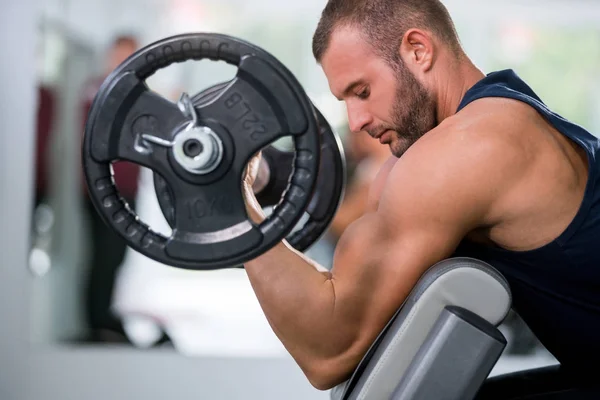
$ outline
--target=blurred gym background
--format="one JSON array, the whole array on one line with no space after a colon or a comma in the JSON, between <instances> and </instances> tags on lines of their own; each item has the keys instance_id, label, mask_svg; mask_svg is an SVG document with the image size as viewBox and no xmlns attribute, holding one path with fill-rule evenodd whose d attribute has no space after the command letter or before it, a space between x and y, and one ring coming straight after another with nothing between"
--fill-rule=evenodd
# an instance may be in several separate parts
<instances>
[{"instance_id":1,"label":"blurred gym background","mask_svg":"<svg viewBox=\"0 0 600 400\"><path fill-rule=\"evenodd\" d=\"M4 41L16 40L28 26L22 51L23 59L5 60L1 63L33 62L35 96L32 115L12 115L16 120L33 117L32 130L19 133L35 137L30 157L32 175L11 170L12 178L2 178L2 196L15 185L31 185L31 198L24 199L28 228L27 265L5 265L27 275L17 282L27 287L15 289L26 296L26 306L18 321L2 321L24 327L27 344L24 356L52 351L64 364L47 359L36 371L50 375L42 380L62 396L50 398L96 398L98 387L118 389L126 399L138 392L131 377L103 378L107 370L88 369L86 385L60 389L67 377L89 364L118 368L119 361L146 352L168 358L150 358L148 363L166 362L171 377L191 366L206 365L196 382L202 389L186 386L192 381L164 382L164 391L178 398L204 393L196 398L222 398L228 384L228 379L213 377L230 367L211 368L225 359L235 363L231 385L243 385L244 369L264 369L243 398L293 398L289 391L302 398L326 398L309 387L270 331L241 270L204 273L175 270L142 257L112 238L89 204L81 174L80 145L87 109L103 77L132 51L170 35L191 32L219 32L239 37L270 51L293 72L344 143L349 167L349 183L359 174L362 158L368 156L347 132L345 108L329 92L326 79L310 53L312 35L325 1L235 0L37 0L16 5L4 0L2 8L26 7L17 13L28 24L5 27ZM511 68L524 78L553 110L598 134L600 129L600 2L579 0L445 0L467 52L484 72ZM175 101L184 90L191 95L234 76L235 68L221 62L202 61L178 64L160 71L147 81L152 89ZM511 315L502 328L510 343L493 374L553 363L553 359L537 342L517 315ZM123 165L115 168L117 183L142 216L168 230L153 199L151 172ZM308 253L329 268L338 231L328 232ZM279 384L267 376L273 369L259 360L284 360L277 374L293 374L289 389L272 389ZM9 90L2 93L2 106L5 110L17 95ZM161 378L138 371L143 376L151 380ZM10 236L10 228L4 228L3 238ZM144 363L133 364L161 371ZM3 138L13 133L3 128ZM64 355L73 348L77 356ZM36 386L36 376L29 383Z\"/></svg>"}]
</instances>

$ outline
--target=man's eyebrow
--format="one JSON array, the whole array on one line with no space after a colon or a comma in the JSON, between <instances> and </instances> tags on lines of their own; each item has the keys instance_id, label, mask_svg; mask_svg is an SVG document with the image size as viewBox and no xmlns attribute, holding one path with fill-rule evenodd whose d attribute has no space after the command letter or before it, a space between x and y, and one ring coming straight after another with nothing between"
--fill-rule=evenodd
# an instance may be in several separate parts
<instances>
[{"instance_id":1,"label":"man's eyebrow","mask_svg":"<svg viewBox=\"0 0 600 400\"><path fill-rule=\"evenodd\" d=\"M363 79L359 79L352 82L346 87L342 93L341 98L337 96L338 100L342 101L342 99L350 95L351 92L358 86L364 84L364 80Z\"/></svg>"}]
</instances>

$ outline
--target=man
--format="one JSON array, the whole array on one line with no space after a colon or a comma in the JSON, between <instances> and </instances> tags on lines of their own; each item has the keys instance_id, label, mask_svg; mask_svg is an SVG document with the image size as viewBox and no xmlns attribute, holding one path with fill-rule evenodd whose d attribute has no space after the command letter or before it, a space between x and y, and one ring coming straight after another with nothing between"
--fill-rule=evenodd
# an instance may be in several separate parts
<instances>
[{"instance_id":1,"label":"man","mask_svg":"<svg viewBox=\"0 0 600 400\"><path fill-rule=\"evenodd\" d=\"M110 310L111 301L116 271L121 264L126 250L126 242L103 222L88 196L82 169L81 174L84 202L84 210L91 230L91 250L89 271L85 295L86 315L90 331L90 341L109 341L122 340L123 330L120 323ZM132 35L126 34L117 36L111 43L105 56L104 67L100 76L92 78L84 87L82 100L83 116L82 122L85 123L94 98L105 78L124 61L139 48L138 40ZM139 166L130 162L117 162L113 164L114 178L120 193L133 209L138 189L138 181L140 170Z\"/></svg>"},{"instance_id":2,"label":"man","mask_svg":"<svg viewBox=\"0 0 600 400\"><path fill-rule=\"evenodd\" d=\"M87 119L88 114L95 96L106 77L139 48L139 43L136 37L129 34L123 34L115 37L112 41L106 53L103 70L100 75L89 80L84 88L82 101L83 109L83 124ZM122 194L129 200L133 201L136 198L139 174L139 166L133 163L118 162L113 165L116 184ZM85 189L85 182L83 186Z\"/></svg>"},{"instance_id":3,"label":"man","mask_svg":"<svg viewBox=\"0 0 600 400\"><path fill-rule=\"evenodd\" d=\"M515 309L568 372L589 372L600 355L600 209L599 141L590 133L552 113L514 72L505 70L485 76L463 52L449 14L439 0L329 0L313 38L313 53L325 72L332 93L347 105L350 128L356 132L365 130L372 138L388 145L393 155L381 168L369 197L369 211L345 231L336 249L331 273L282 243L245 265L250 282L274 331L314 386L323 390L345 381L424 271L437 262L457 254L481 258L500 270L510 282ZM264 218L250 188L257 165L253 159L243 185L249 213L256 222Z\"/></svg>"}]
</instances>

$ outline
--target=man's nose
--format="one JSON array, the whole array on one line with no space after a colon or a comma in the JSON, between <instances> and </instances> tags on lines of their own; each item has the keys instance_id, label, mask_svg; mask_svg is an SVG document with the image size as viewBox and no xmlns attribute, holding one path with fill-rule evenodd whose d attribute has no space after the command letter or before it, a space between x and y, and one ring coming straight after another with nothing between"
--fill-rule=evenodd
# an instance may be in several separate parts
<instances>
[{"instance_id":1,"label":"man's nose","mask_svg":"<svg viewBox=\"0 0 600 400\"><path fill-rule=\"evenodd\" d=\"M347 105L348 119L349 127L352 132L357 133L363 130L368 126L371 121L371 117L368 112L361 108L353 105Z\"/></svg>"}]
</instances>

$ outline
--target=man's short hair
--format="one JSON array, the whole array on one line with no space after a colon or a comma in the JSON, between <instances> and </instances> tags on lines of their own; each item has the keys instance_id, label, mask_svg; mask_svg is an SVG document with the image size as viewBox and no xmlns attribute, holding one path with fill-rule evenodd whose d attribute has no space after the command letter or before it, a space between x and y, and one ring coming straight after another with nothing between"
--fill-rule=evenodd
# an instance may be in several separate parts
<instances>
[{"instance_id":1,"label":"man's short hair","mask_svg":"<svg viewBox=\"0 0 600 400\"><path fill-rule=\"evenodd\" d=\"M337 28L347 26L358 28L365 39L374 49L376 53L392 64L397 64L401 62L399 55L399 47L404 34L411 28L423 29L431 32L439 39L446 43L455 54L460 55L461 48L457 32L449 13L444 5L438 0L329 0L322 14L313 38L313 53L317 62L321 62L323 56L329 45L333 31Z\"/></svg>"}]
</instances>

